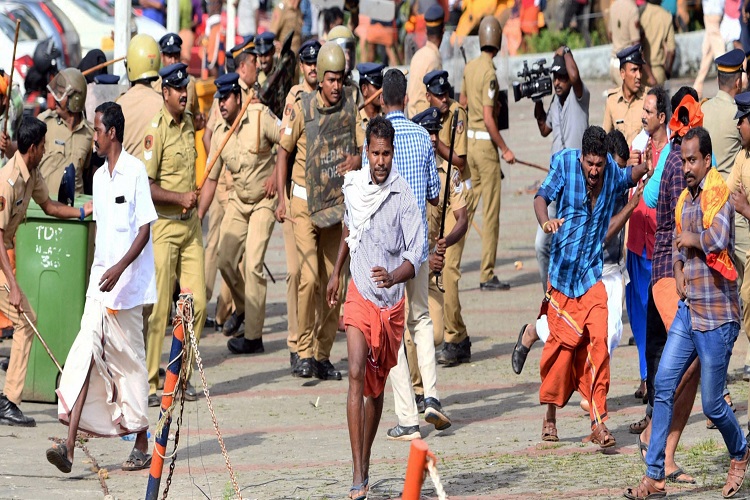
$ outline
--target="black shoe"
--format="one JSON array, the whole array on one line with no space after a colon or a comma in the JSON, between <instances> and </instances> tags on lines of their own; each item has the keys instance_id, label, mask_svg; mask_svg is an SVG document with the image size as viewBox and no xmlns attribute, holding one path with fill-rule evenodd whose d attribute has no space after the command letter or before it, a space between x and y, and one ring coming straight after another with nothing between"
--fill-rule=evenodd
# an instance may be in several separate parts
<instances>
[{"instance_id":1,"label":"black shoe","mask_svg":"<svg viewBox=\"0 0 750 500\"><path fill-rule=\"evenodd\" d=\"M297 363L295 368L293 372L293 376L297 377L306 378L311 378L313 373L313 363L312 358L301 358Z\"/></svg>"},{"instance_id":2,"label":"black shoe","mask_svg":"<svg viewBox=\"0 0 750 500\"><path fill-rule=\"evenodd\" d=\"M223 331L224 336L233 336L237 332L244 321L245 317L244 313L237 315L234 311L224 324Z\"/></svg>"},{"instance_id":3,"label":"black shoe","mask_svg":"<svg viewBox=\"0 0 750 500\"><path fill-rule=\"evenodd\" d=\"M425 413L425 399L423 394L416 394L415 397L415 401L418 411L419 415Z\"/></svg>"},{"instance_id":4,"label":"black shoe","mask_svg":"<svg viewBox=\"0 0 750 500\"><path fill-rule=\"evenodd\" d=\"M480 291L492 291L509 290L511 287L508 282L500 282L495 275L491 280L480 284Z\"/></svg>"},{"instance_id":5,"label":"black shoe","mask_svg":"<svg viewBox=\"0 0 750 500\"><path fill-rule=\"evenodd\" d=\"M159 407L160 405L160 398L155 394L149 394L148 399L148 406L151 407Z\"/></svg>"},{"instance_id":6,"label":"black shoe","mask_svg":"<svg viewBox=\"0 0 750 500\"><path fill-rule=\"evenodd\" d=\"M425 398L424 402L426 407L425 412L425 420L429 423L435 426L436 430L444 430L450 427L452 423L451 421L442 408L440 402L434 398Z\"/></svg>"},{"instance_id":7,"label":"black shoe","mask_svg":"<svg viewBox=\"0 0 750 500\"><path fill-rule=\"evenodd\" d=\"M256 339L250 340L243 337L236 338L233 338L228 341L227 346L230 352L234 354L251 354L262 353L264 352L264 348L262 339Z\"/></svg>"},{"instance_id":8,"label":"black shoe","mask_svg":"<svg viewBox=\"0 0 750 500\"><path fill-rule=\"evenodd\" d=\"M214 328L216 332L222 332L223 330L224 324L222 324L216 323L215 327Z\"/></svg>"},{"instance_id":9,"label":"black shoe","mask_svg":"<svg viewBox=\"0 0 750 500\"><path fill-rule=\"evenodd\" d=\"M312 358L313 364L312 362L313 373L316 378L323 380L341 380L342 378L341 372L335 369L330 360L318 361Z\"/></svg>"},{"instance_id":10,"label":"black shoe","mask_svg":"<svg viewBox=\"0 0 750 500\"><path fill-rule=\"evenodd\" d=\"M468 336L467 338L457 344L445 342L443 345L443 349L437 352L436 359L438 363L447 367L457 366L462 363L468 363L471 359L471 342Z\"/></svg>"},{"instance_id":11,"label":"black shoe","mask_svg":"<svg viewBox=\"0 0 750 500\"><path fill-rule=\"evenodd\" d=\"M528 326L528 324L523 324L519 333L518 338L513 350L511 360L513 371L517 374L521 373L530 349L522 344L522 340L525 330Z\"/></svg>"},{"instance_id":12,"label":"black shoe","mask_svg":"<svg viewBox=\"0 0 750 500\"><path fill-rule=\"evenodd\" d=\"M293 374L295 370L298 363L300 359L298 353L294 352L290 352L290 364L292 371Z\"/></svg>"},{"instance_id":13,"label":"black shoe","mask_svg":"<svg viewBox=\"0 0 750 500\"><path fill-rule=\"evenodd\" d=\"M189 382L188 382L186 388L184 392L185 397L185 401L196 401L197 399L197 394L195 389L193 385Z\"/></svg>"},{"instance_id":14,"label":"black shoe","mask_svg":"<svg viewBox=\"0 0 750 500\"><path fill-rule=\"evenodd\" d=\"M469 363L471 360L471 342L468 336L456 345L456 352L458 359L459 363Z\"/></svg>"},{"instance_id":15,"label":"black shoe","mask_svg":"<svg viewBox=\"0 0 750 500\"><path fill-rule=\"evenodd\" d=\"M410 426L406 427L399 425L387 430L387 435L388 439L405 441L409 441L421 438L420 430L418 425Z\"/></svg>"},{"instance_id":16,"label":"black shoe","mask_svg":"<svg viewBox=\"0 0 750 500\"><path fill-rule=\"evenodd\" d=\"M9 358L2 358L4 359L0 360L0 370L5 371L7 372L9 364Z\"/></svg>"},{"instance_id":17,"label":"black shoe","mask_svg":"<svg viewBox=\"0 0 750 500\"><path fill-rule=\"evenodd\" d=\"M205 320L204 328L215 328L216 326L216 321L214 317L207 316Z\"/></svg>"},{"instance_id":18,"label":"black shoe","mask_svg":"<svg viewBox=\"0 0 750 500\"><path fill-rule=\"evenodd\" d=\"M35 427L36 423L33 418L25 416L15 403L7 399L7 398L4 394L0 394L0 425L18 426L27 427Z\"/></svg>"}]
</instances>

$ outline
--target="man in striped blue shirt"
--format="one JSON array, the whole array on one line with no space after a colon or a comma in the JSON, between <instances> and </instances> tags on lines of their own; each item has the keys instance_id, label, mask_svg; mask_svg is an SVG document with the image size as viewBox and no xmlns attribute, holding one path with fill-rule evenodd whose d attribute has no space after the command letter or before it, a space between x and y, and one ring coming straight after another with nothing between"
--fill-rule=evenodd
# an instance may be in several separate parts
<instances>
[{"instance_id":1,"label":"man in striped blue shirt","mask_svg":"<svg viewBox=\"0 0 750 500\"><path fill-rule=\"evenodd\" d=\"M427 225L426 202L437 205L440 191L440 184L435 161L435 154L428 131L407 119L404 113L407 82L402 72L394 68L385 73L383 81L383 110L395 130L394 147L394 166L410 187L421 213L424 246L420 260L420 264L427 260L429 244L427 240ZM429 265L419 266L418 274L406 283L406 288L409 312L407 320L407 326L417 347L418 364L423 381L425 401L425 419L439 430L447 429L452 423L441 407L436 388L436 366L433 327L428 308ZM391 371L390 378L394 396L398 425L388 431L389 439L408 440L419 438L419 417L406 356L404 350L400 348L397 366ZM369 168L369 162L365 155L362 168Z\"/></svg>"},{"instance_id":2,"label":"man in striped blue shirt","mask_svg":"<svg viewBox=\"0 0 750 500\"><path fill-rule=\"evenodd\" d=\"M603 244L617 198L650 170L645 163L631 168L621 169L607 153L604 129L592 125L584 133L581 150L565 149L553 156L550 172L534 198L534 209L539 223L545 233L553 234L551 245L548 288L541 314L547 314L551 334L544 348L540 365L541 376L540 403L549 406L543 424L543 435L556 435L556 407L564 407L576 389L589 401L592 433L589 440L603 448L614 446L616 441L604 423L607 419L606 398L610 380L607 326L608 316L606 291L602 282L603 260ZM557 202L559 218L550 219L546 207L553 201Z\"/></svg>"}]
</instances>

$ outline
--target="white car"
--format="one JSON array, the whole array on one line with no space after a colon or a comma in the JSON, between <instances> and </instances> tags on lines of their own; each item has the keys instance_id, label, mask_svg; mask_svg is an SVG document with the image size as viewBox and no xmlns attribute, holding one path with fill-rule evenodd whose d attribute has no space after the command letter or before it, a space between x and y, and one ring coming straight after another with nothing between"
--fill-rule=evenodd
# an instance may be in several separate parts
<instances>
[{"instance_id":1,"label":"white car","mask_svg":"<svg viewBox=\"0 0 750 500\"><path fill-rule=\"evenodd\" d=\"M32 63L33 54L37 44L37 40L33 37L37 35L26 33L23 22L19 34L19 39L16 51L16 70L14 74L14 84L18 84L23 95L24 89L23 82L29 67ZM5 16L0 15L0 66L6 73L10 73L12 62L14 37L15 35L15 23Z\"/></svg>"},{"instance_id":2,"label":"white car","mask_svg":"<svg viewBox=\"0 0 750 500\"><path fill-rule=\"evenodd\" d=\"M114 30L114 11L104 0L54 0L55 4L66 13L76 26L80 36L83 53L93 49L102 49L102 39L111 37ZM131 34L141 33L150 35L157 41L167 33L166 29L158 23L150 19L131 15Z\"/></svg>"}]
</instances>

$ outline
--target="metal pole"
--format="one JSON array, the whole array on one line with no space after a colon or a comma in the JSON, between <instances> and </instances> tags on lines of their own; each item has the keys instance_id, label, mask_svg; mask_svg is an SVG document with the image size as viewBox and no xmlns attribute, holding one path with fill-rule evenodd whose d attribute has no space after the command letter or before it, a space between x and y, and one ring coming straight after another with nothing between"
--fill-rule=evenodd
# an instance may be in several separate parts
<instances>
[{"instance_id":1,"label":"metal pole","mask_svg":"<svg viewBox=\"0 0 750 500\"><path fill-rule=\"evenodd\" d=\"M166 0L167 4L167 22L166 27L168 32L174 33L178 33L180 24L179 13L179 0Z\"/></svg>"},{"instance_id":2,"label":"metal pole","mask_svg":"<svg viewBox=\"0 0 750 500\"><path fill-rule=\"evenodd\" d=\"M115 0L114 53L114 58L125 58L130 40L130 33L131 13L132 9L130 0ZM121 77L126 76L126 69L124 61L113 64L112 73Z\"/></svg>"},{"instance_id":3,"label":"metal pole","mask_svg":"<svg viewBox=\"0 0 750 500\"><path fill-rule=\"evenodd\" d=\"M227 50L235 46L236 30L236 1L228 1L226 5L227 11L227 18L226 35L225 46Z\"/></svg>"}]
</instances>

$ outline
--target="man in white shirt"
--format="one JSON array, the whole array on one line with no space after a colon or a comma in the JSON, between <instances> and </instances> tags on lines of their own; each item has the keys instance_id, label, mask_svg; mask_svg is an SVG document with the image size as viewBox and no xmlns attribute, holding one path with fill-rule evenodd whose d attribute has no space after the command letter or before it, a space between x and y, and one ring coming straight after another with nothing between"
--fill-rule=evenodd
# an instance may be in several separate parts
<instances>
[{"instance_id":1,"label":"man in white shirt","mask_svg":"<svg viewBox=\"0 0 750 500\"><path fill-rule=\"evenodd\" d=\"M94 206L93 215L97 225L95 253L80 331L69 353L57 392L59 421L70 426L66 442L46 450L47 459L61 471L68 474L71 470L76 436L78 429L99 436L120 436L133 433L137 435L133 449L122 470L140 470L149 467L147 431L148 427L147 404L149 386L146 368L142 313L143 305L155 303L156 295L153 249L150 240L150 224L158 218L150 194L148 177L143 163L122 149L125 120L120 105L108 102L96 107L94 141L97 154L107 160L93 177Z\"/></svg>"}]
</instances>

